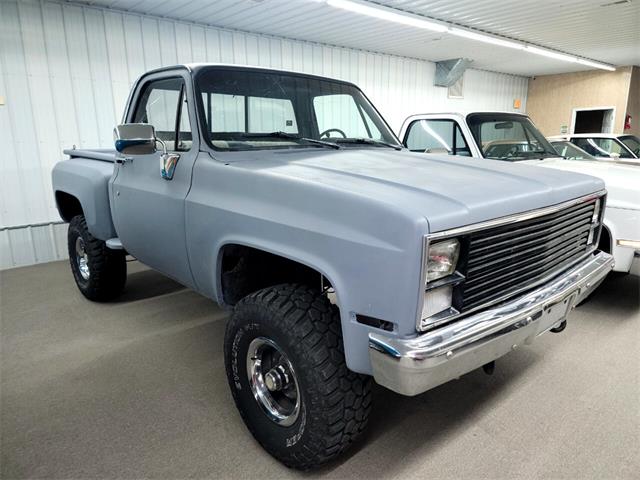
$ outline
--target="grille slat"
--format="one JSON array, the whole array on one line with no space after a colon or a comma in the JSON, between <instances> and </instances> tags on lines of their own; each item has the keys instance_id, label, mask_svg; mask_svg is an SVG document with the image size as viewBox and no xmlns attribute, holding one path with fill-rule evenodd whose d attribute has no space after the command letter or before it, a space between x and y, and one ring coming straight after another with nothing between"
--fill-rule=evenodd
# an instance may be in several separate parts
<instances>
[{"instance_id":1,"label":"grille slat","mask_svg":"<svg viewBox=\"0 0 640 480\"><path fill-rule=\"evenodd\" d=\"M543 231L547 232L544 236L549 237L555 234L561 234L571 230L576 227L576 224L583 224L582 221L590 217L592 213L588 212L582 214L578 217L569 219L557 224L554 224L552 228L547 228ZM510 239L506 239L498 242L478 247L474 244L474 252L480 252L505 245L508 246L512 246L514 240ZM535 239L540 238L540 231L532 231L534 232L525 233L519 237L519 241L525 241L531 239Z\"/></svg>"},{"instance_id":2,"label":"grille slat","mask_svg":"<svg viewBox=\"0 0 640 480\"><path fill-rule=\"evenodd\" d=\"M540 259L533 261L528 257L520 260L519 261L491 269L479 272L472 276L472 281L466 282L467 290L470 290L480 283L491 282L497 278L501 278L511 273L516 273L521 269L531 265L538 265L551 263L560 256L568 251L577 248L574 244L554 252Z\"/></svg>"},{"instance_id":3,"label":"grille slat","mask_svg":"<svg viewBox=\"0 0 640 480\"><path fill-rule=\"evenodd\" d=\"M577 218L589 212L593 212L593 205L588 206L583 206L579 209L574 208L570 210L557 213L551 218L543 217L524 221L515 225L506 226L496 227L488 231L477 232L472 239L472 244L476 247L480 248L481 244L486 244L501 239L499 241L517 238L522 235L532 232L543 230L551 226L557 225L565 221Z\"/></svg>"},{"instance_id":4,"label":"grille slat","mask_svg":"<svg viewBox=\"0 0 640 480\"><path fill-rule=\"evenodd\" d=\"M484 254L474 258L473 264L470 260L469 265L468 272L472 273L489 265L493 265L497 263L516 261L518 257L523 257L538 253L542 251L547 252L566 242L576 238L574 234L581 235L586 232L588 236L590 225L574 228L574 231L563 234L557 237L541 237L516 246L511 246L489 254Z\"/></svg>"},{"instance_id":5,"label":"grille slat","mask_svg":"<svg viewBox=\"0 0 640 480\"><path fill-rule=\"evenodd\" d=\"M468 311L493 300L507 296L511 293L524 290L528 287L534 288L541 280L569 266L589 251L592 245L587 245L595 203L595 199L585 203L581 203L553 213L514 223L471 233L469 237L469 249L466 268L466 279L462 286L461 312Z\"/></svg>"},{"instance_id":6,"label":"grille slat","mask_svg":"<svg viewBox=\"0 0 640 480\"><path fill-rule=\"evenodd\" d=\"M501 290L515 279L528 279L535 278L540 274L544 274L550 263L562 263L568 259L573 259L576 255L579 256L585 251L583 247L587 244L585 239L578 244L573 244L554 255L553 260L545 261L532 266L529 265L514 272L485 282L475 284L470 288L465 289L466 294L465 299L467 302L471 302L478 298L478 296L487 294L496 290Z\"/></svg>"}]
</instances>

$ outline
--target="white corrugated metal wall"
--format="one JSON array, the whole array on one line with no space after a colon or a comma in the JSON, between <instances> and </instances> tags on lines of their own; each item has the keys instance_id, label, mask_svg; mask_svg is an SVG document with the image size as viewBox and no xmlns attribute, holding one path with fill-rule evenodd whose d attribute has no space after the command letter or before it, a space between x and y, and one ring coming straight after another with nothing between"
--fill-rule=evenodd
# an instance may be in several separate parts
<instances>
[{"instance_id":1,"label":"white corrugated metal wall","mask_svg":"<svg viewBox=\"0 0 640 480\"><path fill-rule=\"evenodd\" d=\"M411 113L448 110L452 111L481 109L512 110L514 98L526 102L527 78L474 70L466 71L464 81L464 99L447 99L447 89L433 86L435 64L425 61L216 28L153 17L50 1L0 1L0 96L5 98L5 105L0 105L0 144L3 150L0 160L0 269L64 258L66 254L65 226L60 224L50 183L50 170L63 157L61 150L75 144L79 147L111 147L112 129L119 119L131 84L145 70L169 64L206 61L256 65L295 70L349 80L359 85L372 100L394 129L398 130L404 118Z\"/></svg>"}]
</instances>

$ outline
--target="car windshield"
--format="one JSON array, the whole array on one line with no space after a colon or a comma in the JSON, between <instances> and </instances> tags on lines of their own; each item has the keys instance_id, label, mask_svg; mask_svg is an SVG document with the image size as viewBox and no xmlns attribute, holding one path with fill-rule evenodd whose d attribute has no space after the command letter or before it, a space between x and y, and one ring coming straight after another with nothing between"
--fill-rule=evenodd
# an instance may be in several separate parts
<instances>
[{"instance_id":1,"label":"car windshield","mask_svg":"<svg viewBox=\"0 0 640 480\"><path fill-rule=\"evenodd\" d=\"M595 160L595 157L589 154L585 151L568 141L552 141L551 144L558 154L568 159L575 160Z\"/></svg>"},{"instance_id":2,"label":"car windshield","mask_svg":"<svg viewBox=\"0 0 640 480\"><path fill-rule=\"evenodd\" d=\"M467 117L467 121L473 135L485 158L512 161L549 158L558 156L555 150L527 117L519 115L495 113L482 113L480 114L471 114Z\"/></svg>"},{"instance_id":3,"label":"car windshield","mask_svg":"<svg viewBox=\"0 0 640 480\"><path fill-rule=\"evenodd\" d=\"M195 77L198 105L207 142L215 149L226 150L245 150L287 148L401 148L400 143L381 117L359 89L351 84L300 74L252 69L239 69L231 67L207 67L199 71Z\"/></svg>"},{"instance_id":4,"label":"car windshield","mask_svg":"<svg viewBox=\"0 0 640 480\"><path fill-rule=\"evenodd\" d=\"M633 135L626 135L619 137L623 144L633 152L635 156L640 158L640 140L637 136Z\"/></svg>"}]
</instances>

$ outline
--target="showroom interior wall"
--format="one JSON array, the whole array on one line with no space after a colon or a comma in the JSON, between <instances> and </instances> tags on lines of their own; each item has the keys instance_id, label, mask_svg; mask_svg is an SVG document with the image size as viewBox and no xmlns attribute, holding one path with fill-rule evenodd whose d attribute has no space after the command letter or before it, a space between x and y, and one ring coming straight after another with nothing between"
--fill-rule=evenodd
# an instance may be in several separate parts
<instances>
[{"instance_id":1,"label":"showroom interior wall","mask_svg":"<svg viewBox=\"0 0 640 480\"><path fill-rule=\"evenodd\" d=\"M2 1L0 5L0 96L5 101L0 107L0 141L3 150L0 162L0 269L66 258L66 226L62 226L54 203L50 180L51 167L63 158L62 149L72 147L112 147L112 127L119 121L131 84L144 71L164 65L201 61L246 64L295 70L353 81L363 89L396 131L407 115L429 111L513 110L514 100L520 99L525 112L528 78L469 69L464 75L464 99L448 99L446 88L432 86L436 64L431 62L216 28L166 19L53 1Z\"/></svg>"},{"instance_id":2,"label":"showroom interior wall","mask_svg":"<svg viewBox=\"0 0 640 480\"><path fill-rule=\"evenodd\" d=\"M615 108L613 131L617 133L623 132L625 114L627 111L629 98L633 91L631 87L632 71L638 67L619 67L613 72L597 70L538 76L530 79L528 93L528 114L544 135L558 135L562 133L561 129L563 125L570 126L574 108Z\"/></svg>"}]
</instances>

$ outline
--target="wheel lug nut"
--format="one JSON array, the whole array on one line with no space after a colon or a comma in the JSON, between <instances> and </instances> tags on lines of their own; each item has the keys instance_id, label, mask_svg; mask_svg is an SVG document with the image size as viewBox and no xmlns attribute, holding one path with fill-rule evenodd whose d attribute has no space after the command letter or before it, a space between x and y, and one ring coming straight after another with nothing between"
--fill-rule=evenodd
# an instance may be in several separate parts
<instances>
[{"instance_id":1,"label":"wheel lug nut","mask_svg":"<svg viewBox=\"0 0 640 480\"><path fill-rule=\"evenodd\" d=\"M279 372L276 368L272 368L265 376L265 384L269 391L278 391L282 389L282 379Z\"/></svg>"}]
</instances>

